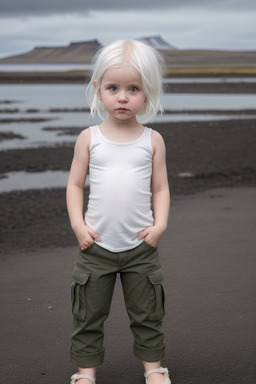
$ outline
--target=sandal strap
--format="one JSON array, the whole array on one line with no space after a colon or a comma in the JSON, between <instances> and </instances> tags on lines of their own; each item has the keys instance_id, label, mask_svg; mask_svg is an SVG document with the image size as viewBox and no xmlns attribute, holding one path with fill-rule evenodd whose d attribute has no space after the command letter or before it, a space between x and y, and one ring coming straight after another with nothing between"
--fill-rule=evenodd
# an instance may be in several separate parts
<instances>
[{"instance_id":1,"label":"sandal strap","mask_svg":"<svg viewBox=\"0 0 256 384\"><path fill-rule=\"evenodd\" d=\"M155 373L161 373L166 374L169 378L169 372L167 368L160 367L160 368L150 370L144 373L144 376L147 378L150 374Z\"/></svg>"},{"instance_id":2,"label":"sandal strap","mask_svg":"<svg viewBox=\"0 0 256 384\"><path fill-rule=\"evenodd\" d=\"M70 384L75 384L76 381L80 379L84 379L82 378L88 379L94 384L96 381L96 379L88 375L76 373L77 374L75 374L71 377L71 381Z\"/></svg>"}]
</instances>

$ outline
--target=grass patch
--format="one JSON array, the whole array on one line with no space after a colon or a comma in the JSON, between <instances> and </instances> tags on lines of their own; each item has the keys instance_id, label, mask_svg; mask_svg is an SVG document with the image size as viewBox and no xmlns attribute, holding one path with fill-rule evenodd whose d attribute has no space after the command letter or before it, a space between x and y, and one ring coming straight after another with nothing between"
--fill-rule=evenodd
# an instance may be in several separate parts
<instances>
[{"instance_id":1,"label":"grass patch","mask_svg":"<svg viewBox=\"0 0 256 384\"><path fill-rule=\"evenodd\" d=\"M227 75L231 74L236 75L256 75L256 68L247 68L219 67L191 68L178 68L180 67L173 68L168 67L164 68L164 75L187 74L215 74L222 75L220 74Z\"/></svg>"}]
</instances>

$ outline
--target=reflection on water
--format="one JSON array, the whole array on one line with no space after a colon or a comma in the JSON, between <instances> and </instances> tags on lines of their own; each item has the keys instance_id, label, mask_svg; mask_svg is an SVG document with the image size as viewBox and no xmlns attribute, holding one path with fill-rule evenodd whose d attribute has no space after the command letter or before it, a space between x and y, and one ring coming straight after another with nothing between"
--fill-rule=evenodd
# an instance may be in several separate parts
<instances>
[{"instance_id":1,"label":"reflection on water","mask_svg":"<svg viewBox=\"0 0 256 384\"><path fill-rule=\"evenodd\" d=\"M164 94L163 101L163 108L166 109L197 110L232 110L255 109L256 107L256 95L252 94Z\"/></svg>"},{"instance_id":2,"label":"reflection on water","mask_svg":"<svg viewBox=\"0 0 256 384\"><path fill-rule=\"evenodd\" d=\"M86 87L82 85L72 84L27 84L25 85L9 84L7 85L1 85L0 90L0 100L13 100L17 102L11 104L11 108L19 107L17 108L31 109L48 110L52 108L81 108L87 106L85 94Z\"/></svg>"},{"instance_id":3,"label":"reflection on water","mask_svg":"<svg viewBox=\"0 0 256 384\"><path fill-rule=\"evenodd\" d=\"M18 172L13 172L6 174L4 179L0 179L0 193L21 190L36 189L55 188L66 188L69 172L67 171L49 171L34 173L36 172L25 172L22 171ZM86 184L87 188L89 185L89 179L87 176Z\"/></svg>"},{"instance_id":4,"label":"reflection on water","mask_svg":"<svg viewBox=\"0 0 256 384\"><path fill-rule=\"evenodd\" d=\"M70 63L72 64L0 64L0 71L3 72L39 72L37 71L47 72L51 71L55 72L59 72L75 70L87 70L91 68L91 65L86 63L82 63L76 64Z\"/></svg>"},{"instance_id":5,"label":"reflection on water","mask_svg":"<svg viewBox=\"0 0 256 384\"><path fill-rule=\"evenodd\" d=\"M34 84L18 85L1 85L0 90L0 102L4 100L11 100L16 101L11 104L11 108L35 109L44 110L48 110L52 108L81 108L88 107L86 100L86 86L75 84ZM186 110L189 109L232 109L230 110L256 108L256 95L252 94L167 94L163 94L161 100L162 105L164 109ZM1 109L7 108L2 104L0 104Z\"/></svg>"}]
</instances>

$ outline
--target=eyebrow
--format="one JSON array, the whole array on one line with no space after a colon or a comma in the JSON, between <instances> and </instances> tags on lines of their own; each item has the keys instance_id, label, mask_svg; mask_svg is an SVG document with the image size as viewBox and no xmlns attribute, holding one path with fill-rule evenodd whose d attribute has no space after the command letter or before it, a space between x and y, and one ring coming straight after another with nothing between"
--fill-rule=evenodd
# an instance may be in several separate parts
<instances>
[{"instance_id":1,"label":"eyebrow","mask_svg":"<svg viewBox=\"0 0 256 384\"><path fill-rule=\"evenodd\" d=\"M138 87L143 85L141 83L133 82L128 85L133 86L137 86Z\"/></svg>"},{"instance_id":2,"label":"eyebrow","mask_svg":"<svg viewBox=\"0 0 256 384\"><path fill-rule=\"evenodd\" d=\"M131 86L141 87L143 85L140 83L136 82L132 82L128 84L129 88ZM114 82L108 81L110 82L106 82L105 85L105 86L114 85L118 84L118 82L112 81Z\"/></svg>"}]
</instances>

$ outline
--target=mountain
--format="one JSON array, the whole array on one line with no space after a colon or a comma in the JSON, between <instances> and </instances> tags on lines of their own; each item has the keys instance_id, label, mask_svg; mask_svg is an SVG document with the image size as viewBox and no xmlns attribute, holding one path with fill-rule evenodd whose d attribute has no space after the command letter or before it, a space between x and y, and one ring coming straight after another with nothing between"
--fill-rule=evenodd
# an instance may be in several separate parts
<instances>
[{"instance_id":1,"label":"mountain","mask_svg":"<svg viewBox=\"0 0 256 384\"><path fill-rule=\"evenodd\" d=\"M50 64L73 63L90 63L94 55L103 45L97 40L92 40L90 41L86 41L71 43L67 46L55 47L36 47L31 51L23 54L6 57L0 60L0 64ZM137 39L157 49L164 50L171 50L175 48L164 40L163 40L161 36L152 36L139 39Z\"/></svg>"},{"instance_id":2,"label":"mountain","mask_svg":"<svg viewBox=\"0 0 256 384\"><path fill-rule=\"evenodd\" d=\"M189 67L193 68L208 67L228 67L232 68L236 67L255 68L256 58L256 51L233 51L193 49L186 50L178 49L167 42L160 36L152 36L136 39L152 46L160 51L164 58L166 65L172 67ZM95 40L70 43L68 46L46 47L36 47L32 51L19 55L11 56L0 60L0 64L58 64L81 63L90 63L94 55L103 46L96 38Z\"/></svg>"},{"instance_id":3,"label":"mountain","mask_svg":"<svg viewBox=\"0 0 256 384\"><path fill-rule=\"evenodd\" d=\"M47 47L35 47L32 51L22 54L7 57L0 60L0 64L34 64L38 63L41 64L45 63L49 64L70 63L86 63L91 62L94 55L103 45L97 40L90 40L92 41L75 42L71 43L67 46ZM176 49L164 40L163 40L161 36L153 36L137 39L157 49L162 50L171 50Z\"/></svg>"},{"instance_id":4,"label":"mountain","mask_svg":"<svg viewBox=\"0 0 256 384\"><path fill-rule=\"evenodd\" d=\"M94 55L102 46L97 40L90 40L92 41L76 42L71 43L67 46L53 47L35 47L32 51L22 54L8 57L0 60L0 64L34 64L38 63L40 64L45 63L49 64L70 63L86 63L91 61Z\"/></svg>"},{"instance_id":5,"label":"mountain","mask_svg":"<svg viewBox=\"0 0 256 384\"><path fill-rule=\"evenodd\" d=\"M178 49L176 48L167 42L160 36L151 36L153 37L148 37L140 38L136 39L144 43L149 45L158 50L171 50Z\"/></svg>"}]
</instances>

